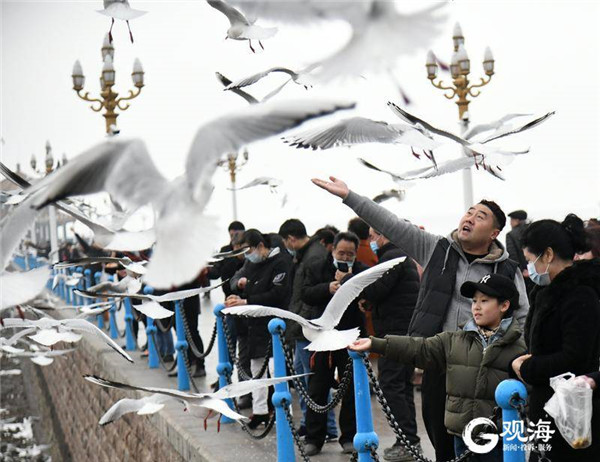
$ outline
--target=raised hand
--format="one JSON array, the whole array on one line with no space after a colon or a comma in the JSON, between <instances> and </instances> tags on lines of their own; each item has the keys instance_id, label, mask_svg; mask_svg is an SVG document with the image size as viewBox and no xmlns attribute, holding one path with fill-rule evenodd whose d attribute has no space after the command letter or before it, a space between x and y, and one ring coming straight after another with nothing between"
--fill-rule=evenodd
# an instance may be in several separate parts
<instances>
[{"instance_id":1,"label":"raised hand","mask_svg":"<svg viewBox=\"0 0 600 462\"><path fill-rule=\"evenodd\" d=\"M314 184L324 189L330 193L343 199L347 197L350 191L348 187L345 182L332 176L328 178L332 181L327 181L315 178L311 180Z\"/></svg>"},{"instance_id":2,"label":"raised hand","mask_svg":"<svg viewBox=\"0 0 600 462\"><path fill-rule=\"evenodd\" d=\"M348 349L359 352L365 352L370 350L372 343L371 339L367 338L360 338L348 346Z\"/></svg>"}]
</instances>

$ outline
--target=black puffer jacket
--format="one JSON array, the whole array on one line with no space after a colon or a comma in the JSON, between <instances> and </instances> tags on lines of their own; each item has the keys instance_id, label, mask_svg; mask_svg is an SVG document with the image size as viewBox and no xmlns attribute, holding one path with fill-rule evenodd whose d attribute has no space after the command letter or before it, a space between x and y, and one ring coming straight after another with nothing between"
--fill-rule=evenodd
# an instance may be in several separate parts
<instances>
[{"instance_id":1,"label":"black puffer jacket","mask_svg":"<svg viewBox=\"0 0 600 462\"><path fill-rule=\"evenodd\" d=\"M319 317L324 311L327 305L333 296L329 290L329 284L335 280L336 267L333 264L333 258L331 254L327 254L326 258L320 257L306 262L304 283L301 292L301 297L304 302L315 307L315 317ZM357 297L347 308L336 329L341 330L350 329L359 327L363 336L365 332L363 314L358 307L358 301L361 297ZM352 270L352 274L357 274L369 268L355 260ZM341 285L348 279L343 279Z\"/></svg>"},{"instance_id":2,"label":"black puffer jacket","mask_svg":"<svg viewBox=\"0 0 600 462\"><path fill-rule=\"evenodd\" d=\"M290 261L289 256L283 255L278 247L271 251L268 258L262 262L250 265L246 265L235 275L249 279L245 288L240 294L241 298L246 299L249 305L261 305L279 308L285 308L290 296ZM244 323L247 327L249 350L250 359L263 358L266 352L271 356L272 350L267 351L270 337L267 326L271 318L261 317L248 317ZM243 275L239 273L247 270Z\"/></svg>"},{"instance_id":3,"label":"black puffer jacket","mask_svg":"<svg viewBox=\"0 0 600 462\"><path fill-rule=\"evenodd\" d=\"M553 394L553 390L549 385L549 378L568 372L581 375L598 370L600 353L600 259L577 262L571 267L565 269L554 278L549 286L537 289L532 296L532 302L525 325L525 338L529 351L533 356L522 364L520 372L525 382L532 386L529 401L531 418L534 422L541 418L551 420L543 410L544 405ZM564 441L557 431L550 442L552 450L549 456L553 462L566 461L600 461L600 408L597 398L594 404L592 434L592 447L582 450L574 450Z\"/></svg>"},{"instance_id":4,"label":"black puffer jacket","mask_svg":"<svg viewBox=\"0 0 600 462\"><path fill-rule=\"evenodd\" d=\"M402 263L397 265L376 281L363 290L362 297L372 304L373 324L376 336L382 337L389 334L400 335L406 335L417 300L419 289L420 281L416 265L412 259L408 258ZM407 255L392 243L387 243L376 252L380 263Z\"/></svg>"},{"instance_id":5,"label":"black puffer jacket","mask_svg":"<svg viewBox=\"0 0 600 462\"><path fill-rule=\"evenodd\" d=\"M298 250L294 259L292 289L291 300L288 309L306 319L314 319L320 315L319 309L302 301L301 295L305 277L305 270L306 262L310 261L316 258L325 258L327 251L323 245L316 238L310 240L304 247ZM291 340L306 340L303 335L300 325L294 322L288 322L286 332L286 337Z\"/></svg>"}]
</instances>

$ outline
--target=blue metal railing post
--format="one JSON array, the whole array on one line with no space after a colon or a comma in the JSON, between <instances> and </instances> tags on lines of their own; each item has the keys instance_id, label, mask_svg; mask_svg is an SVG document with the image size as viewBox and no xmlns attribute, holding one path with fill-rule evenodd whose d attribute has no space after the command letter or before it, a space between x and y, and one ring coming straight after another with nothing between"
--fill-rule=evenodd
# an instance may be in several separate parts
<instances>
[{"instance_id":1,"label":"blue metal railing post","mask_svg":"<svg viewBox=\"0 0 600 462\"><path fill-rule=\"evenodd\" d=\"M291 396L287 382L283 382L275 385L275 392L272 397L272 402L275 408L276 416L277 446L277 462L295 462L294 443L290 427L286 418L284 406L291 406ZM274 364L274 377L286 377L286 367L284 354L280 336L279 334L285 332L286 326L285 322L280 319L276 318L269 321L268 329L272 336L272 344Z\"/></svg>"},{"instance_id":2,"label":"blue metal railing post","mask_svg":"<svg viewBox=\"0 0 600 462\"><path fill-rule=\"evenodd\" d=\"M357 431L354 437L353 442L354 446L358 453L358 462L369 462L372 460L370 447L378 448L379 443L378 435L374 432L371 409L371 402L369 384L369 380L365 366L363 362L363 354L352 351L348 351L353 361L353 372L356 422L357 426Z\"/></svg>"},{"instance_id":3,"label":"blue metal railing post","mask_svg":"<svg viewBox=\"0 0 600 462\"><path fill-rule=\"evenodd\" d=\"M74 293L73 296L74 305L79 305L83 304L83 300L82 297ZM73 289L84 290L84 281L83 276L78 282L77 286ZM77 273L83 274L83 268L81 267L77 267L76 270Z\"/></svg>"},{"instance_id":4,"label":"blue metal railing post","mask_svg":"<svg viewBox=\"0 0 600 462\"><path fill-rule=\"evenodd\" d=\"M97 315L97 320L99 330L100 329L104 329L104 313ZM98 271L94 275L94 282L95 284L99 284L101 280L102 274L102 273ZM103 301L100 299L96 299L96 303L97 302Z\"/></svg>"},{"instance_id":5,"label":"blue metal railing post","mask_svg":"<svg viewBox=\"0 0 600 462\"><path fill-rule=\"evenodd\" d=\"M128 351L134 351L136 348L136 341L133 332L133 324L134 320L133 311L131 304L131 300L128 298L124 298L123 303L125 307L125 322L126 340L126 344L125 349Z\"/></svg>"},{"instance_id":6,"label":"blue metal railing post","mask_svg":"<svg viewBox=\"0 0 600 462\"><path fill-rule=\"evenodd\" d=\"M158 355L157 346L154 341L154 337L157 331L153 318L147 317L147 324L146 331L147 337L148 359L148 364L149 368L159 368L159 359ZM152 294L154 291L153 287L147 286L143 290L144 294Z\"/></svg>"},{"instance_id":7,"label":"blue metal railing post","mask_svg":"<svg viewBox=\"0 0 600 462\"><path fill-rule=\"evenodd\" d=\"M513 424L521 420L517 411L510 403L516 396L518 400L526 401L527 397L527 391L523 383L513 379L509 379L501 382L497 387L495 393L495 398L498 405L502 408L503 435L503 462L525 462L526 453L525 450L525 444L520 441L519 437L524 438L520 431L524 428L520 425Z\"/></svg>"},{"instance_id":8,"label":"blue metal railing post","mask_svg":"<svg viewBox=\"0 0 600 462\"><path fill-rule=\"evenodd\" d=\"M93 285L92 282L92 272L90 268L86 268L83 273L85 281L84 285L85 289L86 290ZM85 299L84 297L84 302L87 306L93 303L92 299L86 297Z\"/></svg>"},{"instance_id":9,"label":"blue metal railing post","mask_svg":"<svg viewBox=\"0 0 600 462\"><path fill-rule=\"evenodd\" d=\"M232 375L233 368L230 359L223 327L223 316L220 312L226 307L222 304L217 304L214 309L214 313L216 317L217 327L218 363L217 368L217 372L219 376L219 389L228 385L227 376ZM221 423L232 423L234 420L222 415ZM232 410L233 408L233 403L231 399L226 399L225 401Z\"/></svg>"},{"instance_id":10,"label":"blue metal railing post","mask_svg":"<svg viewBox=\"0 0 600 462\"><path fill-rule=\"evenodd\" d=\"M187 354L188 344L186 340L183 322L182 304L179 300L174 302L175 312L175 317L177 342L176 342L175 347L177 354L177 377L178 389L181 391L186 391L190 389L189 377L183 357Z\"/></svg>"},{"instance_id":11,"label":"blue metal railing post","mask_svg":"<svg viewBox=\"0 0 600 462\"><path fill-rule=\"evenodd\" d=\"M65 303L66 301L66 287L65 280L61 277L61 278L58 285L59 291L59 295ZM62 274L62 276L66 276L66 269L62 269L58 271Z\"/></svg>"},{"instance_id":12,"label":"blue metal railing post","mask_svg":"<svg viewBox=\"0 0 600 462\"><path fill-rule=\"evenodd\" d=\"M52 285L55 273L56 273L56 268L55 270L52 266L49 280L47 281L46 288L54 293L55 293L55 290L52 289Z\"/></svg>"},{"instance_id":13,"label":"blue metal railing post","mask_svg":"<svg viewBox=\"0 0 600 462\"><path fill-rule=\"evenodd\" d=\"M117 308L116 301L113 297L112 304L109 310L109 320L110 334L110 338L115 339L119 339L119 334L116 321L116 314ZM114 275L109 276L109 281L114 282L116 278Z\"/></svg>"},{"instance_id":14,"label":"blue metal railing post","mask_svg":"<svg viewBox=\"0 0 600 462\"><path fill-rule=\"evenodd\" d=\"M72 295L73 295L72 291L72 287L66 284L66 280L65 282L66 300L66 304L71 305L72 303ZM67 278L72 274L72 272L71 268L67 268L65 269Z\"/></svg>"}]
</instances>

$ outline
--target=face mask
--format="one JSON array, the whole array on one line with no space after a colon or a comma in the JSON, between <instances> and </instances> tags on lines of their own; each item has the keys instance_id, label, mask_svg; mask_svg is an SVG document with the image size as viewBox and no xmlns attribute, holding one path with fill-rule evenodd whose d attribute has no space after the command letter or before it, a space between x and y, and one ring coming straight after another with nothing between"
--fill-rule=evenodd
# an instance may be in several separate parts
<instances>
[{"instance_id":1,"label":"face mask","mask_svg":"<svg viewBox=\"0 0 600 462\"><path fill-rule=\"evenodd\" d=\"M293 249L286 248L289 254L293 257L295 257L297 253L297 251Z\"/></svg>"},{"instance_id":2,"label":"face mask","mask_svg":"<svg viewBox=\"0 0 600 462\"><path fill-rule=\"evenodd\" d=\"M548 270L549 264L548 265L545 272L541 274L538 273L535 267L535 263L538 261L542 254L540 254L534 262L529 262L527 265L530 280L537 285L542 286L546 286L550 284L550 278Z\"/></svg>"},{"instance_id":3,"label":"face mask","mask_svg":"<svg viewBox=\"0 0 600 462\"><path fill-rule=\"evenodd\" d=\"M262 256L257 253L258 252L252 252L254 253L245 254L245 258L252 263L258 263L262 261L263 260Z\"/></svg>"},{"instance_id":4,"label":"face mask","mask_svg":"<svg viewBox=\"0 0 600 462\"><path fill-rule=\"evenodd\" d=\"M371 249L375 254L379 248L379 247L376 241L370 241L370 245Z\"/></svg>"},{"instance_id":5,"label":"face mask","mask_svg":"<svg viewBox=\"0 0 600 462\"><path fill-rule=\"evenodd\" d=\"M342 263L347 264L348 268L352 268L354 261L355 260L347 261L341 261L334 258L333 261L333 263L336 269L339 269L339 264Z\"/></svg>"}]
</instances>

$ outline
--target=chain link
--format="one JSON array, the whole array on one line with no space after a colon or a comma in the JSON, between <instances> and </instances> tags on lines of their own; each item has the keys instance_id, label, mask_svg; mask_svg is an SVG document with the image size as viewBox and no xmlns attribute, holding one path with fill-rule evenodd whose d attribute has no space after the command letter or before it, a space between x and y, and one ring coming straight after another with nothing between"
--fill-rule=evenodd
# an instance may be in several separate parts
<instances>
[{"instance_id":1,"label":"chain link","mask_svg":"<svg viewBox=\"0 0 600 462\"><path fill-rule=\"evenodd\" d=\"M372 368L368 357L365 355L363 359L368 375L372 384L373 390L385 416L390 426L402 445L413 457L417 462L436 462L427 458L414 446L410 442L402 430L394 417ZM463 461L470 457L473 453L471 451L467 450L460 456L450 460L447 462L458 462Z\"/></svg>"},{"instance_id":2,"label":"chain link","mask_svg":"<svg viewBox=\"0 0 600 462\"><path fill-rule=\"evenodd\" d=\"M289 403L285 400L283 400L282 404L288 424L297 448L300 453L301 457L304 462L310 462L310 459L306 453L305 445L297 431L294 425L293 418L290 409L291 403Z\"/></svg>"},{"instance_id":3,"label":"chain link","mask_svg":"<svg viewBox=\"0 0 600 462\"><path fill-rule=\"evenodd\" d=\"M255 377L247 373L242 366L236 353L236 348L231 337L226 317L223 315L223 329L225 336L230 359L238 370L239 375L242 380L253 380L262 378L266 371L267 370L270 357L270 353L272 348L272 339L270 335L268 345L265 354L264 361L259 371Z\"/></svg>"},{"instance_id":4,"label":"chain link","mask_svg":"<svg viewBox=\"0 0 600 462\"><path fill-rule=\"evenodd\" d=\"M265 428L262 433L255 434L248 426L243 420L237 421L241 424L243 431L247 433L252 439L257 440L264 439L270 432L274 426L275 422L275 413L273 413L267 423ZM241 414L241 410L240 410L236 399L232 398L233 403L235 411L239 414ZM226 376L227 383L230 384L232 383L231 377L231 373L227 373Z\"/></svg>"},{"instance_id":5,"label":"chain link","mask_svg":"<svg viewBox=\"0 0 600 462\"><path fill-rule=\"evenodd\" d=\"M532 428L533 425L527 415L525 407L525 401L516 393L510 397L509 403L512 407L516 409L520 419L522 420L525 428ZM534 444L531 451L540 455L538 462L551 462L547 456L544 450L540 449L541 445L537 444Z\"/></svg>"},{"instance_id":6,"label":"chain link","mask_svg":"<svg viewBox=\"0 0 600 462\"><path fill-rule=\"evenodd\" d=\"M169 366L167 366L165 362L163 360L162 355L158 350L158 343L155 331L151 333L152 337L152 340L154 343L158 358L161 365L168 373L172 372L175 368L177 363L173 360L173 365Z\"/></svg>"},{"instance_id":7,"label":"chain link","mask_svg":"<svg viewBox=\"0 0 600 462\"><path fill-rule=\"evenodd\" d=\"M303 398L310 409L317 413L326 413L337 406L340 402L348 389L353 377L352 359L349 358L342 378L339 385L338 389L329 403L325 405L320 405L310 398L309 394L304 385L303 381L299 378L293 378L292 380L297 391ZM292 372L292 375L297 375L299 374L295 371L293 357L290 349L285 340L284 335L280 332L278 332L282 345L287 368Z\"/></svg>"},{"instance_id":8,"label":"chain link","mask_svg":"<svg viewBox=\"0 0 600 462\"><path fill-rule=\"evenodd\" d=\"M199 389L196 385L193 379L193 374L191 370L191 364L190 366L188 355L186 350L182 348L181 353L182 359L187 372L189 381L195 393L199 393Z\"/></svg>"},{"instance_id":9,"label":"chain link","mask_svg":"<svg viewBox=\"0 0 600 462\"><path fill-rule=\"evenodd\" d=\"M201 352L197 345L195 343L193 339L191 331L184 312L182 314L183 325L184 329L186 338L193 355L198 359L203 359L207 357L210 353L215 343L216 338L217 334L217 324L216 319L214 325L209 344L206 349L205 352Z\"/></svg>"}]
</instances>

